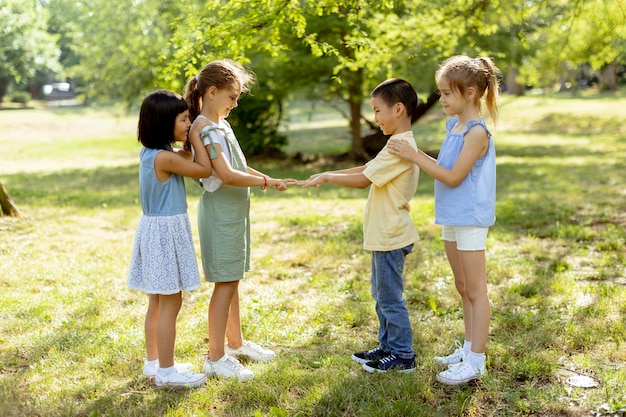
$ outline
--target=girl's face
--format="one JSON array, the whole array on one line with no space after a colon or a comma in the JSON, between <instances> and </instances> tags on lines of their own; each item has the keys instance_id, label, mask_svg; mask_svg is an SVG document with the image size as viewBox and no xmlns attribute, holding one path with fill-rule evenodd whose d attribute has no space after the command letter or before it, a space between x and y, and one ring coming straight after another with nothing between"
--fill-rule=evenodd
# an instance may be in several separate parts
<instances>
[{"instance_id":1,"label":"girl's face","mask_svg":"<svg viewBox=\"0 0 626 417\"><path fill-rule=\"evenodd\" d=\"M176 142L185 142L187 138L188 132L191 125L189 116L189 112L186 110L176 116L173 135Z\"/></svg>"},{"instance_id":2,"label":"girl's face","mask_svg":"<svg viewBox=\"0 0 626 417\"><path fill-rule=\"evenodd\" d=\"M238 106L238 100L240 96L240 91L233 88L225 88L219 89L215 87L210 87L209 92L211 105L214 113L219 119L228 117L232 109Z\"/></svg>"},{"instance_id":3,"label":"girl's face","mask_svg":"<svg viewBox=\"0 0 626 417\"><path fill-rule=\"evenodd\" d=\"M440 101L443 107L445 113L450 116L457 115L465 109L467 104L467 100L456 90L452 90L445 78L439 79L438 87L440 94Z\"/></svg>"}]
</instances>

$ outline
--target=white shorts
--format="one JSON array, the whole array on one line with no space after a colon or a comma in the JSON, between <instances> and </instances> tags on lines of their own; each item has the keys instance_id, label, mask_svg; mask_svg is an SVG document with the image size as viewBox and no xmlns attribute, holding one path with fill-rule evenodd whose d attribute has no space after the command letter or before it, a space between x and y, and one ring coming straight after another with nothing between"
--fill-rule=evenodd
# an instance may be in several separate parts
<instances>
[{"instance_id":1,"label":"white shorts","mask_svg":"<svg viewBox=\"0 0 626 417\"><path fill-rule=\"evenodd\" d=\"M457 242L457 249L463 251L477 251L486 249L486 241L489 229L489 227L469 226L443 226L442 227L442 239L445 241Z\"/></svg>"}]
</instances>

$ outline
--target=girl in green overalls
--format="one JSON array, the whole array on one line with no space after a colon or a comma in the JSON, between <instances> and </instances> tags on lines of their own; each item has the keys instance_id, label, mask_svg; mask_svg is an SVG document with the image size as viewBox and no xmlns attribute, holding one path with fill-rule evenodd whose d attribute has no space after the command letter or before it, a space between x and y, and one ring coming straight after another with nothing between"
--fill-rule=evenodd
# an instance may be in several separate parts
<instances>
[{"instance_id":1,"label":"girl in green overalls","mask_svg":"<svg viewBox=\"0 0 626 417\"><path fill-rule=\"evenodd\" d=\"M204 363L204 371L210 376L218 376L245 380L253 378L253 373L242 366L236 357L245 356L256 361L268 361L275 357L275 353L243 338L240 321L238 286L239 282L250 268L250 186L271 187L284 191L291 180L274 179L249 167L235 135L226 119L233 108L237 107L240 94L248 91L255 77L238 63L230 60L217 60L209 63L193 78L189 81L185 89L191 119L196 123L208 124L201 130L200 135L211 159L214 174L201 180L204 190L198 204L198 224L202 263L206 280L216 283L210 302L208 315L209 329L209 354ZM198 130L191 128L191 134L197 134Z\"/></svg>"}]
</instances>

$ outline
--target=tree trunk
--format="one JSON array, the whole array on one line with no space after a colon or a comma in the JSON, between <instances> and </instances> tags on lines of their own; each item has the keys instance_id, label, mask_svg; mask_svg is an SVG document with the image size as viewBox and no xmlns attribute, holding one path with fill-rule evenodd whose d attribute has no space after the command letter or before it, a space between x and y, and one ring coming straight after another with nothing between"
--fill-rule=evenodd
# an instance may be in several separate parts
<instances>
[{"instance_id":1,"label":"tree trunk","mask_svg":"<svg viewBox=\"0 0 626 417\"><path fill-rule=\"evenodd\" d=\"M350 157L356 161L363 160L367 160L367 155L363 147L363 140L361 136L361 123L362 115L361 110L363 102L362 94L363 74L363 70L359 69L345 78L348 84L348 101L350 112L350 126L352 141L350 153Z\"/></svg>"},{"instance_id":2,"label":"tree trunk","mask_svg":"<svg viewBox=\"0 0 626 417\"><path fill-rule=\"evenodd\" d=\"M0 76L0 108L2 105L2 103L5 96L7 92L10 81L9 77L4 77Z\"/></svg>"},{"instance_id":3,"label":"tree trunk","mask_svg":"<svg viewBox=\"0 0 626 417\"><path fill-rule=\"evenodd\" d=\"M506 92L513 95L520 96L524 95L524 87L517 82L517 77L519 73L519 69L515 66L511 65L506 75Z\"/></svg>"},{"instance_id":4,"label":"tree trunk","mask_svg":"<svg viewBox=\"0 0 626 417\"><path fill-rule=\"evenodd\" d=\"M2 215L6 215L16 217L20 215L19 211L12 201L8 193L4 187L2 183L0 183L0 201L1 211Z\"/></svg>"},{"instance_id":5,"label":"tree trunk","mask_svg":"<svg viewBox=\"0 0 626 417\"><path fill-rule=\"evenodd\" d=\"M617 91L618 87L617 76L617 70L618 66L616 60L615 60L603 67L600 71L599 77L600 83L600 89L606 91Z\"/></svg>"}]
</instances>

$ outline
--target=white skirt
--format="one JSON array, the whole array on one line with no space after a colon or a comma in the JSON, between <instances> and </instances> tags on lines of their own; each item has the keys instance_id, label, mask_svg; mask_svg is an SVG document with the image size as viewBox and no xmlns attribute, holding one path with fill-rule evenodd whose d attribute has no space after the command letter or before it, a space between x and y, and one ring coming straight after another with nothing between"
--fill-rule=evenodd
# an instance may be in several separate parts
<instances>
[{"instance_id":1,"label":"white skirt","mask_svg":"<svg viewBox=\"0 0 626 417\"><path fill-rule=\"evenodd\" d=\"M136 233L127 282L129 288L143 291L149 294L158 294L169 295L184 291L190 291L200 288L200 280L190 223L187 213L170 216L142 216L139 222Z\"/></svg>"}]
</instances>

